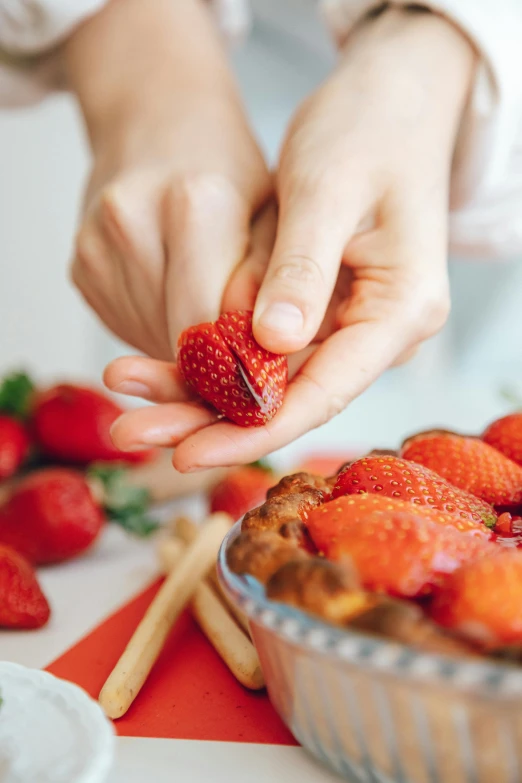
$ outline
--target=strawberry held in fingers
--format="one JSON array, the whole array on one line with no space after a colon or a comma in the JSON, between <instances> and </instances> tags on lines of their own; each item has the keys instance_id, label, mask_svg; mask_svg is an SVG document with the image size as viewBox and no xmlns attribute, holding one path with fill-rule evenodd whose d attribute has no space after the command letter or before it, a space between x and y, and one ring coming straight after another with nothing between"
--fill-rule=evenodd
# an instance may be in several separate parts
<instances>
[{"instance_id":1,"label":"strawberry held in fingers","mask_svg":"<svg viewBox=\"0 0 522 783\"><path fill-rule=\"evenodd\" d=\"M282 404L288 376L287 357L264 350L255 340L252 329L252 313L248 311L235 311L223 314L215 323L205 323L189 328L180 335L179 343L178 366L187 384L201 397L229 419L240 426L262 426L271 420Z\"/></svg>"},{"instance_id":2,"label":"strawberry held in fingers","mask_svg":"<svg viewBox=\"0 0 522 783\"><path fill-rule=\"evenodd\" d=\"M110 434L111 425L125 411L111 399L98 390L71 384L60 384L36 395L32 407L31 420L32 430L39 447L46 456L64 462L85 465L95 462L127 462L140 463L150 459L156 453L151 450L132 452L124 452L114 446Z\"/></svg>"},{"instance_id":3,"label":"strawberry held in fingers","mask_svg":"<svg viewBox=\"0 0 522 783\"><path fill-rule=\"evenodd\" d=\"M432 615L438 623L489 647L522 643L522 550L503 550L499 549L497 553L476 562L465 565L448 578L435 599L432 609Z\"/></svg>"},{"instance_id":4,"label":"strawberry held in fingers","mask_svg":"<svg viewBox=\"0 0 522 783\"><path fill-rule=\"evenodd\" d=\"M451 573L463 563L484 555L496 547L481 535L475 535L476 523L462 520L466 533L456 527L455 517L421 507L415 507L409 502L367 494L340 497L310 511L306 523L314 544L327 558L336 561L351 560L356 568L362 583L366 588L404 597L416 597L430 593L446 574Z\"/></svg>"},{"instance_id":5,"label":"strawberry held in fingers","mask_svg":"<svg viewBox=\"0 0 522 783\"><path fill-rule=\"evenodd\" d=\"M417 435L407 440L400 451L402 457L428 467L454 485L497 507L508 510L522 505L522 467L482 440L446 432L434 431Z\"/></svg>"},{"instance_id":6,"label":"strawberry held in fingers","mask_svg":"<svg viewBox=\"0 0 522 783\"><path fill-rule=\"evenodd\" d=\"M37 581L36 576L29 562L19 553L8 546L0 545L0 627L18 629L34 629L45 625L50 615L49 605Z\"/></svg>"},{"instance_id":7,"label":"strawberry held in fingers","mask_svg":"<svg viewBox=\"0 0 522 783\"><path fill-rule=\"evenodd\" d=\"M438 474L420 464L392 456L374 456L370 455L351 463L340 472L332 493L333 498L348 495L366 493L376 494L390 498L397 498L422 507L427 507L465 519L484 524L493 528L498 517L492 506L471 494L451 485Z\"/></svg>"},{"instance_id":8,"label":"strawberry held in fingers","mask_svg":"<svg viewBox=\"0 0 522 783\"><path fill-rule=\"evenodd\" d=\"M0 415L0 481L7 479L13 476L23 464L29 452L30 442L28 435L25 428L21 422L9 416L4 415Z\"/></svg>"},{"instance_id":9,"label":"strawberry held in fingers","mask_svg":"<svg viewBox=\"0 0 522 783\"><path fill-rule=\"evenodd\" d=\"M521 466L522 466L522 412L516 412L497 420L490 424L483 434L482 439L487 443Z\"/></svg>"}]
</instances>

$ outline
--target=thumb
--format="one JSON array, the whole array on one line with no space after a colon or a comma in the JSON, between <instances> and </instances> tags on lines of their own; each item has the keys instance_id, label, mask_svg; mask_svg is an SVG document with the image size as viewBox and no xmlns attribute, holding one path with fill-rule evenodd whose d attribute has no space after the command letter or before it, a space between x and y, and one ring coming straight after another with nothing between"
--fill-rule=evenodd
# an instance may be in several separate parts
<instances>
[{"instance_id":1,"label":"thumb","mask_svg":"<svg viewBox=\"0 0 522 783\"><path fill-rule=\"evenodd\" d=\"M336 284L344 248L358 221L358 211L354 205L344 203L333 212L332 207L340 202L328 193L314 192L309 188L300 188L297 183L281 202L276 242L264 279L258 294L254 311L254 332L257 340L266 349L279 353L293 352L304 348L311 342L319 330Z\"/></svg>"},{"instance_id":2,"label":"thumb","mask_svg":"<svg viewBox=\"0 0 522 783\"><path fill-rule=\"evenodd\" d=\"M165 228L167 264L165 282L166 309L169 338L173 356L176 355L178 337L183 330L196 323L215 320L219 316L224 291L232 271L245 255L249 239L250 210L248 205L229 181L218 175L196 175L176 186L168 193L165 206Z\"/></svg>"}]
</instances>

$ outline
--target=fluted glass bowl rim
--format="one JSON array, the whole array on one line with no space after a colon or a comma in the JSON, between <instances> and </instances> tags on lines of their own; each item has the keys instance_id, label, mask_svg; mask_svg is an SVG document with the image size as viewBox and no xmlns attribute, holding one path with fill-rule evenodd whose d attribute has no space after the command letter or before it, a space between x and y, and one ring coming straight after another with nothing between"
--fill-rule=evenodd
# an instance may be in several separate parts
<instances>
[{"instance_id":1,"label":"fluted glass bowl rim","mask_svg":"<svg viewBox=\"0 0 522 783\"><path fill-rule=\"evenodd\" d=\"M227 565L227 554L230 546L240 532L242 519L232 526L223 541L219 551L217 569L220 583L228 597L253 623L285 640L289 644L316 657L321 656L337 662L340 667L351 665L396 677L405 681L434 684L463 693L472 691L473 695L506 701L522 699L522 667L486 659L472 660L425 652L403 644L376 637L355 630L333 626L291 606L269 600L266 596L262 585L250 575L236 575Z\"/></svg>"}]
</instances>

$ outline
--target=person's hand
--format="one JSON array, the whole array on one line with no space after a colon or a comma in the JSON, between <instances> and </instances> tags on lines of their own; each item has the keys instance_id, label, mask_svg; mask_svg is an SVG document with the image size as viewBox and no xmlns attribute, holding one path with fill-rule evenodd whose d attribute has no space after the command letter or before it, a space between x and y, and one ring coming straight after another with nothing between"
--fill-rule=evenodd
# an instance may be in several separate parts
<instances>
[{"instance_id":1,"label":"person's hand","mask_svg":"<svg viewBox=\"0 0 522 783\"><path fill-rule=\"evenodd\" d=\"M173 360L179 332L190 324L219 316L224 290L234 268L244 258L249 242L251 218L268 197L272 181L248 126L225 57L203 0L184 0L183 4L166 0L112 0L101 12L83 25L66 44L65 61L69 79L81 102L93 148L94 162L77 239L71 276L82 294L108 328L122 340L155 359ZM139 387L122 386L122 390L139 392Z\"/></svg>"},{"instance_id":2,"label":"person's hand","mask_svg":"<svg viewBox=\"0 0 522 783\"><path fill-rule=\"evenodd\" d=\"M227 422L210 423L202 407L196 406L186 422L184 405L176 402L186 393L173 368L136 359L119 360L107 369L106 382L113 389L124 376L148 382L149 397L169 404L127 414L114 426L113 437L121 448L159 442L176 446L173 465L182 471L247 462L280 447L339 413L389 366L402 360L444 324L450 306L446 263L450 173L458 129L473 70L474 54L471 45L450 23L434 15L389 11L359 27L351 36L337 71L300 109L286 138L278 173L279 218L275 246L266 270L260 257L249 257L237 270L224 298L224 309L244 307L255 298L257 281L262 281L255 303L254 325L256 338L264 347L277 352L306 352L309 356L290 383L282 409L266 427L243 429Z\"/></svg>"}]
</instances>

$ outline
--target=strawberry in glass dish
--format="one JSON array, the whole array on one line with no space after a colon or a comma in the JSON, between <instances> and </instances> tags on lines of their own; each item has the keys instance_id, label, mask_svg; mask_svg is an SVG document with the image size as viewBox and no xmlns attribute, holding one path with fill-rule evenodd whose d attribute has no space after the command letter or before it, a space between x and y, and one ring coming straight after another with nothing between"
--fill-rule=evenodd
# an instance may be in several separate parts
<instances>
[{"instance_id":1,"label":"strawberry in glass dish","mask_svg":"<svg viewBox=\"0 0 522 783\"><path fill-rule=\"evenodd\" d=\"M482 440L502 453L522 467L522 412L514 412L493 422L487 427L482 436Z\"/></svg>"},{"instance_id":2,"label":"strawberry in glass dish","mask_svg":"<svg viewBox=\"0 0 522 783\"><path fill-rule=\"evenodd\" d=\"M520 549L509 550L498 548L497 552L486 558L465 564L447 579L435 597L431 612L433 619L444 627L471 639L486 647L493 648L503 645L522 643L522 553Z\"/></svg>"},{"instance_id":3,"label":"strawberry in glass dish","mask_svg":"<svg viewBox=\"0 0 522 783\"><path fill-rule=\"evenodd\" d=\"M305 523L315 546L327 559L339 562L352 561L365 588L402 597L419 597L430 593L435 585L465 562L475 559L497 549L487 538L492 535L484 525L423 507L414 506L409 502L377 495L364 494L340 497L310 511Z\"/></svg>"},{"instance_id":4,"label":"strawberry in glass dish","mask_svg":"<svg viewBox=\"0 0 522 783\"><path fill-rule=\"evenodd\" d=\"M252 329L252 313L248 311L235 311L222 314L215 322L196 325L184 331L179 338L178 366L186 383L195 393L234 423L244 427L262 426L272 419L282 404L288 378L287 356L272 353L262 348L255 340Z\"/></svg>"},{"instance_id":5,"label":"strawberry in glass dish","mask_svg":"<svg viewBox=\"0 0 522 783\"><path fill-rule=\"evenodd\" d=\"M332 498L348 495L367 493L398 499L414 504L418 507L428 507L447 514L453 514L462 519L482 523L488 527L494 527L497 520L497 514L491 505L464 490L455 487L433 470L411 461L392 456L373 456L369 455L348 465L339 473L332 494Z\"/></svg>"},{"instance_id":6,"label":"strawberry in glass dish","mask_svg":"<svg viewBox=\"0 0 522 783\"><path fill-rule=\"evenodd\" d=\"M495 448L478 438L464 436L447 432L435 430L413 436L404 443L401 450L401 457L420 464L434 471L455 486L472 494L495 507L504 510L518 509L522 504L522 468Z\"/></svg>"}]
</instances>

